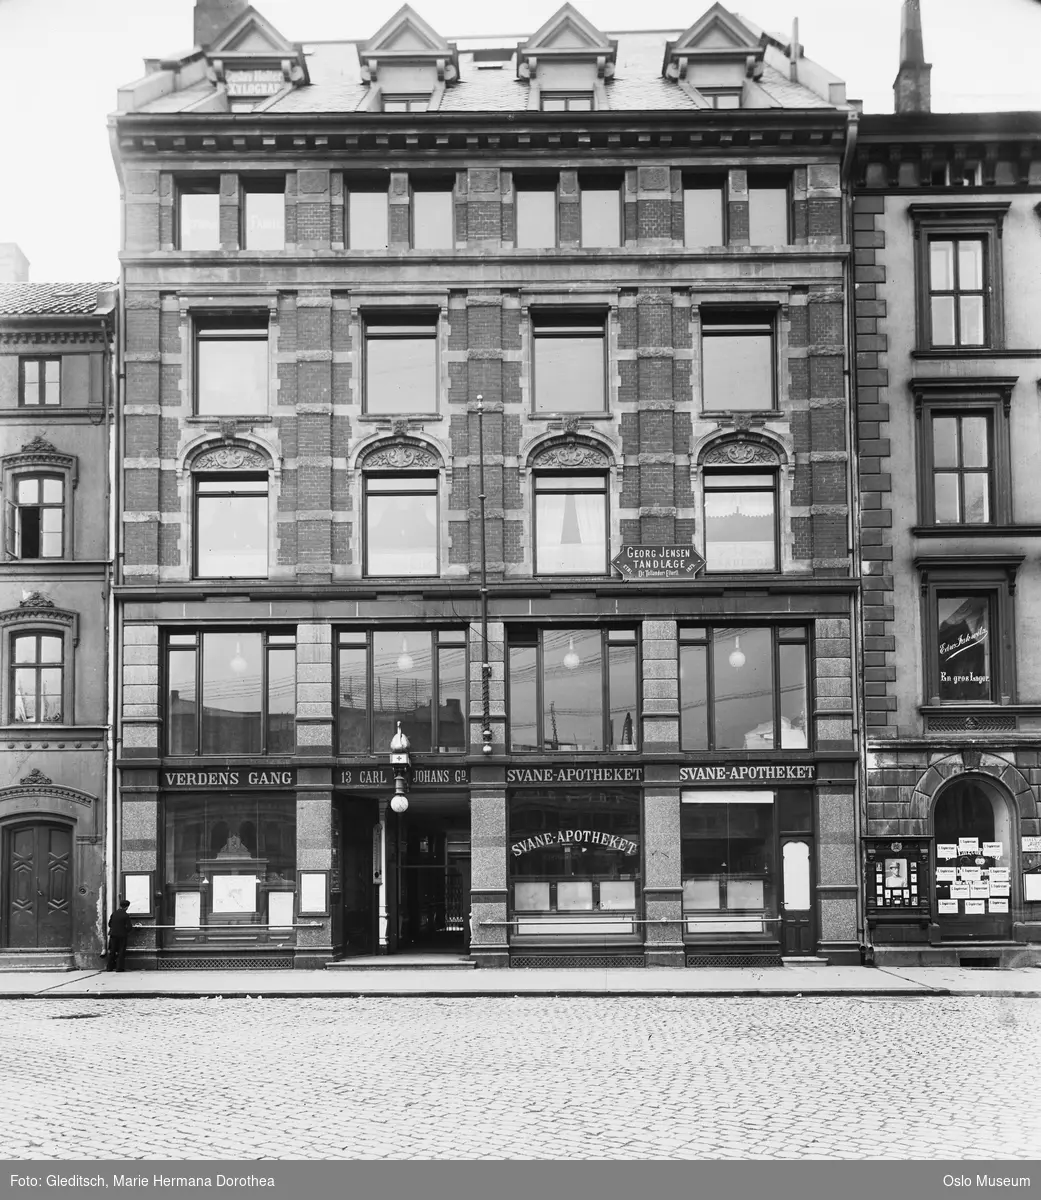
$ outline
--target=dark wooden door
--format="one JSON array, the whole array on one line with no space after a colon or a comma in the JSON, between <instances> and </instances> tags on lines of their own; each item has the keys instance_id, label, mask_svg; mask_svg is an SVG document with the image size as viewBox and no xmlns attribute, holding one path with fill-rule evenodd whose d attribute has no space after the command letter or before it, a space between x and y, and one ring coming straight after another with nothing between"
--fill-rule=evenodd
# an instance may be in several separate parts
<instances>
[{"instance_id":1,"label":"dark wooden door","mask_svg":"<svg viewBox=\"0 0 1041 1200\"><path fill-rule=\"evenodd\" d=\"M53 949L70 947L72 940L71 898L72 890L71 865L72 839L71 830L66 827L40 823L15 827L9 831L5 840L4 874L7 881L6 912L6 946L13 949Z\"/></svg>"},{"instance_id":2,"label":"dark wooden door","mask_svg":"<svg viewBox=\"0 0 1041 1200\"><path fill-rule=\"evenodd\" d=\"M346 955L369 955L376 952L376 898L378 883L374 881L374 828L378 820L378 810L376 804L367 800L344 801L342 816L342 886L344 949Z\"/></svg>"},{"instance_id":3,"label":"dark wooden door","mask_svg":"<svg viewBox=\"0 0 1041 1200\"><path fill-rule=\"evenodd\" d=\"M816 944L814 915L813 860L812 838L805 836L782 836L780 840L781 864L781 935L782 953L787 956L809 956L815 953Z\"/></svg>"}]
</instances>

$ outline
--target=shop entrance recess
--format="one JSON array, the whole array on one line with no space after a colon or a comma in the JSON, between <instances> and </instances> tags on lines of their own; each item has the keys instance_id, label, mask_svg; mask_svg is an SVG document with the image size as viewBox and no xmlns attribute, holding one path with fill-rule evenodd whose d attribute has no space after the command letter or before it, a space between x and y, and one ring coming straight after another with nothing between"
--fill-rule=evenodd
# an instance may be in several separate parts
<instances>
[{"instance_id":1,"label":"shop entrance recess","mask_svg":"<svg viewBox=\"0 0 1041 1200\"><path fill-rule=\"evenodd\" d=\"M996 785L977 779L954 781L941 791L934 807L936 917L943 940L971 939L1007 940L1011 938L1011 860L1014 826L1008 800Z\"/></svg>"}]
</instances>

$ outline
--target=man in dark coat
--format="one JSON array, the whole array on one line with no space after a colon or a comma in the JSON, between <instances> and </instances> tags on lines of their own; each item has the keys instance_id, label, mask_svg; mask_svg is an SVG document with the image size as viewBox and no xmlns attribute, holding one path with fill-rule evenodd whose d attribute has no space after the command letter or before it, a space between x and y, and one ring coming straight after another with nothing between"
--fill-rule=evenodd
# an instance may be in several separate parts
<instances>
[{"instance_id":1,"label":"man in dark coat","mask_svg":"<svg viewBox=\"0 0 1041 1200\"><path fill-rule=\"evenodd\" d=\"M106 971L123 972L127 945L132 923L129 913L130 901L124 898L118 907L109 918L108 927L109 932Z\"/></svg>"}]
</instances>

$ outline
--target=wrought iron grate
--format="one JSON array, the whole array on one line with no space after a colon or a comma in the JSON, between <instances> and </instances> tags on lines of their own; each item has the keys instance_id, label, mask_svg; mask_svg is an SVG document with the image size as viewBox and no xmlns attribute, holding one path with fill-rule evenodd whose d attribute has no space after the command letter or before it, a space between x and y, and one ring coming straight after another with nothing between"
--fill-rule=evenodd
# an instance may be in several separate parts
<instances>
[{"instance_id":1,"label":"wrought iron grate","mask_svg":"<svg viewBox=\"0 0 1041 1200\"><path fill-rule=\"evenodd\" d=\"M767 954L693 954L686 956L686 967L691 968L781 968L784 964L779 956Z\"/></svg>"},{"instance_id":2,"label":"wrought iron grate","mask_svg":"<svg viewBox=\"0 0 1041 1200\"><path fill-rule=\"evenodd\" d=\"M293 960L289 958L220 958L199 957L195 958L182 958L160 959L158 969L169 970L271 970L293 969Z\"/></svg>"},{"instance_id":3,"label":"wrought iron grate","mask_svg":"<svg viewBox=\"0 0 1041 1200\"><path fill-rule=\"evenodd\" d=\"M643 955L584 955L514 955L510 961L511 968L642 968L646 966Z\"/></svg>"}]
</instances>

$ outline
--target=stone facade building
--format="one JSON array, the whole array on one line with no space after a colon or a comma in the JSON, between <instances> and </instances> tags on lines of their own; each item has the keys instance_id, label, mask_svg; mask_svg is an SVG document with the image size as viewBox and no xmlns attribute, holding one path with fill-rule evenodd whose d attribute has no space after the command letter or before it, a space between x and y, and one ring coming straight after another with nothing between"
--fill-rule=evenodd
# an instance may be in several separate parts
<instances>
[{"instance_id":1,"label":"stone facade building","mask_svg":"<svg viewBox=\"0 0 1041 1200\"><path fill-rule=\"evenodd\" d=\"M198 0L194 50L148 63L143 78L121 90L111 136L125 204L123 394L118 456L123 504L116 606L120 688L118 871L140 925L131 956L139 967L302 966L413 949L465 954L479 966L584 963L677 966L804 957L859 962L854 617L858 585L851 475L848 171L857 116L840 81L806 58L799 43L758 30L718 4L676 34L605 34L568 4L520 44L484 39L449 42L406 5L366 42L291 43L246 5Z\"/></svg>"},{"instance_id":2,"label":"stone facade building","mask_svg":"<svg viewBox=\"0 0 1041 1200\"><path fill-rule=\"evenodd\" d=\"M0 488L4 511L4 548L0 576L0 969L96 967L104 945L106 840L111 834L108 806L108 661L106 656L111 552L109 476L112 429L112 361L117 304L116 285L28 283L28 263L16 245L0 246Z\"/></svg>"}]
</instances>

